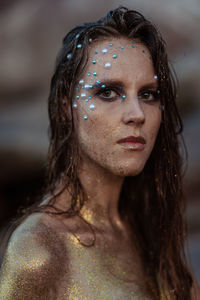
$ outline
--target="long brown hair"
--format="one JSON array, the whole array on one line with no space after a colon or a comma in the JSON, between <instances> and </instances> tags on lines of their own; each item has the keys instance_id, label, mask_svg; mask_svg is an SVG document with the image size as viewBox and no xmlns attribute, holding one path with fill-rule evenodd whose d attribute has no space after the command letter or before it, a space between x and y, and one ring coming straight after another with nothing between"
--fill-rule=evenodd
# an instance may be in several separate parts
<instances>
[{"instance_id":1,"label":"long brown hair","mask_svg":"<svg viewBox=\"0 0 200 300\"><path fill-rule=\"evenodd\" d=\"M63 97L69 100L68 106L72 109L72 99L76 83L87 62L90 44L106 37L124 37L132 41L138 39L149 49L158 79L161 103L165 107L162 116L162 121L154 148L143 170L139 175L125 178L119 201L119 211L122 216L127 215L133 232L137 238L137 245L142 257L148 279L146 283L153 292L155 299L168 299L191 300L190 292L193 282L192 276L187 265L184 247L186 232L186 226L183 219L183 215L185 207L185 202L182 191L182 180L183 172L180 152L182 124L176 105L176 86L174 76L170 70L165 43L156 27L140 13L123 7L108 12L107 16L96 22L83 24L74 28L64 37L62 47L57 58L55 71L51 81L49 100L50 136L50 145L48 155L48 160L46 186L46 194L52 195L47 205L41 205L42 199L29 209L23 218L34 211L44 211L48 207L53 207L56 198L55 189L60 180L65 183L64 189L70 187L71 203L69 210L54 212L68 216L77 214L84 203L84 191L79 180L77 172L80 160L80 156L73 121L69 119L64 108ZM81 47L77 47L80 43Z\"/></svg>"}]
</instances>

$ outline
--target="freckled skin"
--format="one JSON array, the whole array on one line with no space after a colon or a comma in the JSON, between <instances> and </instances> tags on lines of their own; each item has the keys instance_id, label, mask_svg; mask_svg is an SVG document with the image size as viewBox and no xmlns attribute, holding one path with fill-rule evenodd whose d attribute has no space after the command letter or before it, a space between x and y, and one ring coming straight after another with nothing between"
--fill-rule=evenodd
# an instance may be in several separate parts
<instances>
[{"instance_id":1,"label":"freckled skin","mask_svg":"<svg viewBox=\"0 0 200 300\"><path fill-rule=\"evenodd\" d=\"M123 86L126 97L124 101L120 96L112 102L101 100L98 95L93 95L92 89L87 91L85 99L78 99L76 102L78 107L74 112L76 123L76 127L84 160L100 165L108 171L115 174L125 176L135 175L141 172L152 150L160 126L161 118L161 112L159 108L160 102L152 102L142 101L137 98L139 91L145 84L156 82L154 78L155 73L148 49L144 45L134 42L135 48L131 48L131 42L123 39L112 40L113 46L109 48L107 53L102 54L101 51L108 41L101 41L94 45L91 49L87 68L81 78L86 83L93 85L96 80L118 80L123 81ZM128 151L118 144L117 141L131 135L137 136L140 135L144 137L146 141L146 145L144 151ZM89 108L90 103L95 104L96 108L93 112ZM111 62L111 67L109 70L104 67L107 62ZM88 73L92 73L97 72L97 76L88 76ZM89 103L84 100L91 96ZM113 59L113 54L117 54L117 58ZM96 63L91 63L95 57ZM119 48L124 44L124 49ZM89 117L84 121L84 116ZM100 53L94 54L95 50ZM81 92L76 93L78 96ZM145 49L145 53L141 52Z\"/></svg>"}]
</instances>

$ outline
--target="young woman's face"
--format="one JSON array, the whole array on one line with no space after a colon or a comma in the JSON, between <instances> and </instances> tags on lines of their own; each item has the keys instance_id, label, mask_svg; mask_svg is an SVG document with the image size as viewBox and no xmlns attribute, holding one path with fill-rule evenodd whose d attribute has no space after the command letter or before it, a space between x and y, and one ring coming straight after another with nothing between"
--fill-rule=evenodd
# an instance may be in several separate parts
<instances>
[{"instance_id":1,"label":"young woman's face","mask_svg":"<svg viewBox=\"0 0 200 300\"><path fill-rule=\"evenodd\" d=\"M132 43L125 39L121 38L119 39L110 39L94 43L90 50L88 63L81 77L78 81L76 87L73 100L73 111L75 123L75 129L77 133L83 160L88 164L91 163L100 166L113 174L121 176L133 176L140 173L149 157L154 145L161 121L161 115L159 93L156 76L150 54L148 50L145 46L138 42Z\"/></svg>"}]
</instances>

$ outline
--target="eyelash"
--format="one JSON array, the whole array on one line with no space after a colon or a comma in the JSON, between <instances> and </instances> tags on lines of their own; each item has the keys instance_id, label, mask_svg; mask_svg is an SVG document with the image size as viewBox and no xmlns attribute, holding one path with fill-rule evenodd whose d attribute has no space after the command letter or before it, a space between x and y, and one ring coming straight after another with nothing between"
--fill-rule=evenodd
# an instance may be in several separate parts
<instances>
[{"instance_id":1,"label":"eyelash","mask_svg":"<svg viewBox=\"0 0 200 300\"><path fill-rule=\"evenodd\" d=\"M160 96L158 92L158 90L152 90L154 91L150 90L146 90L139 94L138 98L138 100L140 96L146 94L152 95L153 97L153 99L149 100L145 99L140 101L147 102L155 102L160 100Z\"/></svg>"},{"instance_id":2,"label":"eyelash","mask_svg":"<svg viewBox=\"0 0 200 300\"><path fill-rule=\"evenodd\" d=\"M102 100L111 102L117 100L117 98L122 96L124 93L123 89L118 88L114 87L107 87L105 88L100 88L100 90L96 92L96 95L100 97ZM159 95L158 90L145 90L141 92L140 93L137 98L144 102L154 102L159 101L160 97L160 93ZM100 96L104 93L108 91L112 91L116 93L117 95L113 97L109 98L108 97ZM140 98L140 97L145 94L148 94L153 96L153 99L149 100Z\"/></svg>"},{"instance_id":3,"label":"eyelash","mask_svg":"<svg viewBox=\"0 0 200 300\"><path fill-rule=\"evenodd\" d=\"M105 88L101 88L98 92L97 90L96 95L100 97L103 100L111 102L116 100L117 98L123 94L123 90L121 89L120 88L120 92L118 88L111 87L107 87ZM113 92L117 94L116 96L110 98L102 96L101 95L106 92L109 91Z\"/></svg>"}]
</instances>

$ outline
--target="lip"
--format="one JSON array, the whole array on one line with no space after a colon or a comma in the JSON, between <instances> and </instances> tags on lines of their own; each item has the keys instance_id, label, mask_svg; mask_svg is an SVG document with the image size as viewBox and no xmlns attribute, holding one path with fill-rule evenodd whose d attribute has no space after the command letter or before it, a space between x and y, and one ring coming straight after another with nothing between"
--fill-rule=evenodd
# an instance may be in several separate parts
<instances>
[{"instance_id":1,"label":"lip","mask_svg":"<svg viewBox=\"0 0 200 300\"><path fill-rule=\"evenodd\" d=\"M129 136L127 137L126 137L117 141L118 144L120 144L124 147L128 149L139 150L143 150L145 146L146 142L144 138L141 136Z\"/></svg>"}]
</instances>

